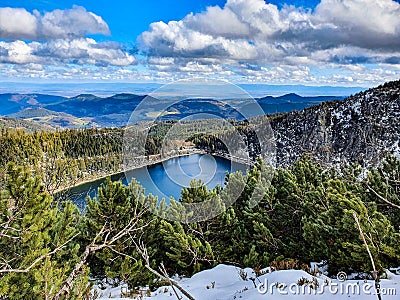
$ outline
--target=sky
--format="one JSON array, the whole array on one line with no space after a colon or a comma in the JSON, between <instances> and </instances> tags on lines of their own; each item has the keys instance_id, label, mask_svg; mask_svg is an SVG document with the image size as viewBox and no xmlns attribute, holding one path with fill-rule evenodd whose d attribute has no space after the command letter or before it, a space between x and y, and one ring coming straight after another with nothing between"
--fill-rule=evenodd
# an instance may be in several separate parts
<instances>
[{"instance_id":1,"label":"sky","mask_svg":"<svg viewBox=\"0 0 400 300\"><path fill-rule=\"evenodd\" d=\"M400 1L388 0L267 0L149 0L145 1L129 0L34 0L0 0L0 82L67 83L97 82L114 83L146 82L167 83L180 79L197 77L221 79L235 83L254 84L327 86L350 86L371 87L384 82L400 78Z\"/></svg>"}]
</instances>

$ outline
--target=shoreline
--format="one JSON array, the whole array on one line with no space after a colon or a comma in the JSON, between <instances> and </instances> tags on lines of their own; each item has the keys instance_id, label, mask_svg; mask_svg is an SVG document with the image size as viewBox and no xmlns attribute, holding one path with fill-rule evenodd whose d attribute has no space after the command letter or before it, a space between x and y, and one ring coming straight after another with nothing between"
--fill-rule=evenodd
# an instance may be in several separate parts
<instances>
[{"instance_id":1,"label":"shoreline","mask_svg":"<svg viewBox=\"0 0 400 300\"><path fill-rule=\"evenodd\" d=\"M103 180L109 177L115 176L119 174L124 173L127 171L131 171L159 164L164 162L170 159L176 158L193 155L196 154L205 154L207 153L203 150L198 149L188 153L180 154L162 158L162 159L152 161L148 161L148 163L143 164L130 168L127 170L122 169L118 171L106 174L107 175L101 175L98 177L92 179L88 179L81 181L78 183L68 188L62 188L56 191L55 194L56 194L69 189L73 189L83 185L86 184L95 182L99 180Z\"/></svg>"},{"instance_id":2,"label":"shoreline","mask_svg":"<svg viewBox=\"0 0 400 300\"><path fill-rule=\"evenodd\" d=\"M246 161L245 161L239 158L226 155L227 154L219 153L206 153L208 154L228 160L232 161L233 162L246 165L251 166L255 163L250 160Z\"/></svg>"}]
</instances>

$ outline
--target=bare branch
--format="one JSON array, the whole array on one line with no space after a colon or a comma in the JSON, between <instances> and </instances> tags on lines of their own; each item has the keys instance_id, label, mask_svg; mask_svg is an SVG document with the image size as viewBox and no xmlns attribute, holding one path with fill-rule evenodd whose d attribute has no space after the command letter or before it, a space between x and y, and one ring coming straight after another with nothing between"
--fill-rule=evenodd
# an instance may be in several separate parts
<instances>
[{"instance_id":1,"label":"bare branch","mask_svg":"<svg viewBox=\"0 0 400 300\"><path fill-rule=\"evenodd\" d=\"M171 280L165 268L163 263L161 263L160 271L162 272L162 273L167 279L174 292L174 293L178 300L180 300L183 298L181 297L180 297L175 289L174 285L173 285Z\"/></svg>"},{"instance_id":2,"label":"bare branch","mask_svg":"<svg viewBox=\"0 0 400 300\"><path fill-rule=\"evenodd\" d=\"M113 252L121 256L126 257L133 260L133 261L137 262L137 259L133 257L130 255L123 253L119 251L118 251L112 247L110 246L106 247L111 250Z\"/></svg>"},{"instance_id":3,"label":"bare branch","mask_svg":"<svg viewBox=\"0 0 400 300\"><path fill-rule=\"evenodd\" d=\"M383 201L389 205L398 209L400 209L400 206L391 202L382 196L373 189L368 185L366 185L369 190L376 196L381 200Z\"/></svg>"},{"instance_id":4,"label":"bare branch","mask_svg":"<svg viewBox=\"0 0 400 300\"><path fill-rule=\"evenodd\" d=\"M109 227L109 223L105 223L101 229L96 235L91 244L86 247L81 257L80 261L76 264L74 268L62 285L60 289L57 293L53 298L53 300L57 300L61 299L64 295L68 295L71 290L73 286L74 281L79 274L81 269L85 264L89 255L94 253L105 248L107 248L116 253L123 256L127 257L134 258L126 254L119 252L112 247L116 242L126 236L130 236L134 241L132 233L140 231L148 225L148 224L139 227L137 226L139 222L141 215L145 212L141 211L136 214L128 223L123 229L117 232L113 235L113 228Z\"/></svg>"},{"instance_id":5,"label":"bare branch","mask_svg":"<svg viewBox=\"0 0 400 300\"><path fill-rule=\"evenodd\" d=\"M133 242L135 243L137 251L140 253L143 258L145 262L145 266L148 270L161 279L164 280L168 281L171 285L171 286L175 286L180 292L190 300L194 300L196 299L192 296L184 289L174 280L170 278L169 278L168 274L163 275L158 272L151 267L148 253L147 249L144 244L139 242L139 244L137 244L134 240ZM180 299L178 295L178 299Z\"/></svg>"},{"instance_id":6,"label":"bare branch","mask_svg":"<svg viewBox=\"0 0 400 300\"><path fill-rule=\"evenodd\" d=\"M77 234L71 238L60 246L56 248L52 251L48 253L42 255L36 259L34 261L31 265L24 269L14 269L10 268L0 269L0 273L26 273L30 271L33 268L41 261L50 256L54 254L62 249L75 238L76 238L78 234Z\"/></svg>"},{"instance_id":7,"label":"bare branch","mask_svg":"<svg viewBox=\"0 0 400 300\"><path fill-rule=\"evenodd\" d=\"M354 212L353 211L353 216L357 225L358 229L363 240L365 246L370 258L373 269L373 275L375 283L375 288L377 292L377 296L379 300L381 300L380 287L380 285L379 281L380 281L378 272L375 265L375 261L374 260L371 252L365 237L364 233L362 229L358 218L356 213Z\"/></svg>"}]
</instances>

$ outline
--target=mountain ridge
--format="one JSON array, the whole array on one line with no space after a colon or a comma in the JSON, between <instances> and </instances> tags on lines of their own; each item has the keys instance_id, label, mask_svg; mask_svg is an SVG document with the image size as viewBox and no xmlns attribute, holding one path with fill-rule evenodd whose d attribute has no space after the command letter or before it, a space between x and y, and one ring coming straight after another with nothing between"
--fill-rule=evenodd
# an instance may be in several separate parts
<instances>
[{"instance_id":1,"label":"mountain ridge","mask_svg":"<svg viewBox=\"0 0 400 300\"><path fill-rule=\"evenodd\" d=\"M3 105L0 108L0 115L10 117L23 111L30 108L43 108L58 113L65 113L79 119L86 118L90 118L93 125L104 127L121 127L126 125L132 112L136 109L143 99L148 96L128 93L121 93L106 97L101 97L91 94L80 94L73 97L68 97L54 96L42 94L0 94L0 101ZM213 99L188 99L177 102L172 109L174 113L164 115L159 119L164 120L175 120L186 117L191 113L196 112L201 112L209 114L213 114L231 119L239 119L243 118L240 113L228 105L220 105L221 101ZM256 99L263 110L265 114L295 110L299 110L325 101L329 101L335 99L343 99L343 97L327 96L305 97L292 93L277 97L269 96L262 98ZM151 116L159 115L165 108L161 99L150 104L141 107L144 118L151 120ZM254 107L246 107L246 100L233 100L241 102L238 109L245 108L249 114ZM66 127L71 128L76 128L73 123L70 127L66 121ZM40 122L40 118L35 121ZM35 117L39 118L40 114Z\"/></svg>"},{"instance_id":2,"label":"mountain ridge","mask_svg":"<svg viewBox=\"0 0 400 300\"><path fill-rule=\"evenodd\" d=\"M1 128L12 129L19 129L23 130L28 133L32 133L36 131L54 131L57 129L53 127L52 126L31 121L23 120L0 117L0 130Z\"/></svg>"},{"instance_id":3,"label":"mountain ridge","mask_svg":"<svg viewBox=\"0 0 400 300\"><path fill-rule=\"evenodd\" d=\"M330 165L358 163L363 166L377 165L389 152L400 157L400 126L398 121L400 116L400 80L398 80L358 93L343 100L329 101L300 110L268 115L260 118L268 118L274 133L276 144L278 166L289 166L305 153L313 157L322 163ZM83 108L82 115L86 115L85 109L93 107L99 111L112 111L117 107L119 113L111 114L95 115L89 119L92 125L96 125L96 120L100 120L100 124L122 124L122 120L129 118L131 112L127 110L120 110L113 97L104 99L90 101L92 106ZM180 102L170 110L171 114L164 115L165 119L173 119L177 113L183 116L199 109L213 110L215 104L211 99L205 103L188 99ZM159 107L148 106L140 108L143 115L150 112L155 112L163 106L161 102ZM141 95L131 98L124 93L121 97L128 97L128 103L133 104L140 102ZM227 106L219 105L218 110L230 115L235 115ZM81 100L73 99L70 104ZM289 94L288 98L295 97ZM76 110L82 110L79 106Z\"/></svg>"}]
</instances>

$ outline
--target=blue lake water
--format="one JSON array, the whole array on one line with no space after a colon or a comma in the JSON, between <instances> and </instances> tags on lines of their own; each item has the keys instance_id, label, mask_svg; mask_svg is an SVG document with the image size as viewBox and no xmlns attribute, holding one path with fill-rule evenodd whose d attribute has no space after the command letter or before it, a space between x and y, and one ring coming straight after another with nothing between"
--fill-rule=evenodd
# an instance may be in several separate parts
<instances>
[{"instance_id":1,"label":"blue lake water","mask_svg":"<svg viewBox=\"0 0 400 300\"><path fill-rule=\"evenodd\" d=\"M146 194L152 194L160 199L173 197L175 199L179 199L181 195L181 191L183 187L188 187L191 179L202 180L207 186L209 190L218 185L222 187L224 183L226 172L232 173L238 171L246 172L248 166L222 158L209 155L199 154L190 155L173 158L166 161L149 166L129 171L126 175L124 172L110 177L114 181L122 180L125 185L134 178L146 189ZM97 193L97 189L106 179L102 179L80 185L71 189L72 198L76 204L81 207L85 207L85 200L87 196L95 197Z\"/></svg>"}]
</instances>

